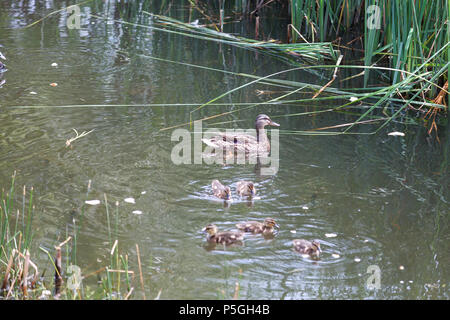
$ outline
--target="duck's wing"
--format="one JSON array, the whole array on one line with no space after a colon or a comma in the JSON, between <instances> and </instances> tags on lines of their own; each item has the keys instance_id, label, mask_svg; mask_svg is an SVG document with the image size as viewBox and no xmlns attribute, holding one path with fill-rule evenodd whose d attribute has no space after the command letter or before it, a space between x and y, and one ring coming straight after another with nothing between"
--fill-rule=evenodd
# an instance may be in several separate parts
<instances>
[{"instance_id":1,"label":"duck's wing","mask_svg":"<svg viewBox=\"0 0 450 320\"><path fill-rule=\"evenodd\" d=\"M223 196L225 193L225 186L218 181L219 180L213 180L211 186L212 186L213 194L217 197L223 197Z\"/></svg>"},{"instance_id":2,"label":"duck's wing","mask_svg":"<svg viewBox=\"0 0 450 320\"><path fill-rule=\"evenodd\" d=\"M246 195L250 192L249 187L249 181L238 181L236 185L237 191L239 195Z\"/></svg>"},{"instance_id":3,"label":"duck's wing","mask_svg":"<svg viewBox=\"0 0 450 320\"><path fill-rule=\"evenodd\" d=\"M213 180L211 184L212 188L214 192L214 193L223 191L225 188L223 184L222 184L217 180Z\"/></svg>"},{"instance_id":4,"label":"duck's wing","mask_svg":"<svg viewBox=\"0 0 450 320\"><path fill-rule=\"evenodd\" d=\"M242 241L244 238L244 233L241 232L225 231L217 234L216 233L215 239L216 237L216 242L221 243L230 244L236 242Z\"/></svg>"},{"instance_id":5,"label":"duck's wing","mask_svg":"<svg viewBox=\"0 0 450 320\"><path fill-rule=\"evenodd\" d=\"M295 249L300 252L306 252L307 249L310 245L309 241L308 241L301 239L296 239L292 241Z\"/></svg>"},{"instance_id":6,"label":"duck's wing","mask_svg":"<svg viewBox=\"0 0 450 320\"><path fill-rule=\"evenodd\" d=\"M260 229L260 224L262 223L255 221L246 221L248 222L243 222L236 224L236 226L237 228L246 232L252 232Z\"/></svg>"},{"instance_id":7,"label":"duck's wing","mask_svg":"<svg viewBox=\"0 0 450 320\"><path fill-rule=\"evenodd\" d=\"M215 148L221 147L229 145L234 145L257 144L257 140L255 136L250 135L235 133L226 133L208 138L210 139L204 138L201 140L208 145Z\"/></svg>"}]
</instances>

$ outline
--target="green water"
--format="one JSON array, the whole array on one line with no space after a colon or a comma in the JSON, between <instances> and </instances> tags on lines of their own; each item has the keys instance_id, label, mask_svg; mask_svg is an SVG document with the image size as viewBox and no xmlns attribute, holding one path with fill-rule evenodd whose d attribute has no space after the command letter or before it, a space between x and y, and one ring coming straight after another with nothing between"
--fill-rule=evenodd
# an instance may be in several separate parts
<instances>
[{"instance_id":1,"label":"green water","mask_svg":"<svg viewBox=\"0 0 450 320\"><path fill-rule=\"evenodd\" d=\"M254 165L175 165L171 160L173 130L159 130L190 121L190 111L225 92L250 81L244 77L158 61L145 56L151 56L229 71L263 76L293 67L271 56L243 49L117 23L108 23L85 15L89 13L151 25L151 18L124 11L120 4L96 2L82 7L81 30L67 30L65 11L56 14L30 28L22 28L52 11L73 3L61 0L55 8L52 1L25 2L8 0L0 2L0 50L6 57L7 72L1 74L0 104L0 187L9 188L12 172L17 171L17 186L33 186L35 210L32 260L47 270L45 281L52 284L51 261L39 247L50 250L74 231L73 219L79 222L83 206L85 210L77 240L77 263L86 275L109 264L110 249L104 194L111 207L113 240L117 239L120 252L129 255L130 267L135 273L133 299L142 298L138 275L136 243L140 249L146 296L154 298L161 289L161 299L206 299L231 298L239 281L241 299L449 299L449 258L448 132L440 132L440 143L427 137L426 128L392 123L376 135L313 136L283 134L283 130L306 130L355 121L356 116L340 113L291 116L286 115L329 108L345 101L322 102L311 105L261 105L248 109L235 103L259 103L276 97L287 89L264 85L249 86L220 100L221 106L210 105L192 114L197 119L229 111L234 113L203 122L203 128L252 128L257 114L266 113L280 124L279 153L279 171L273 176L259 175ZM267 217L274 217L281 228L273 240L249 235L242 246L209 248L201 229L209 223L215 223L222 230L234 229L235 223L250 219L262 220ZM259 198L250 203L237 199L228 206L213 199L209 185L214 178L232 186L241 179L255 181ZM323 252L319 261L304 257L292 250L292 239L319 239ZM324 85L330 79L330 71L298 71L279 78ZM278 25L284 26L289 22L277 16L264 24L265 37L282 38L284 31L276 34ZM251 37L254 31L252 22L245 20L226 27L231 31ZM376 290L366 288L371 264L380 268L380 288ZM188 22L190 9L177 3L166 13ZM66 148L66 140L75 136L72 127L79 132L95 130ZM378 123L355 130L362 133L374 130ZM387 136L390 131L404 131L405 137ZM85 284L96 287L96 276L85 279ZM99 206L88 206L84 200L101 200ZM119 203L116 231L115 201ZM124 202L129 197L135 198L135 204ZM86 199L88 181L92 187ZM271 90L262 95L256 90ZM189 106L175 106L171 104L194 104ZM80 105L111 105L84 107Z\"/></svg>"}]
</instances>

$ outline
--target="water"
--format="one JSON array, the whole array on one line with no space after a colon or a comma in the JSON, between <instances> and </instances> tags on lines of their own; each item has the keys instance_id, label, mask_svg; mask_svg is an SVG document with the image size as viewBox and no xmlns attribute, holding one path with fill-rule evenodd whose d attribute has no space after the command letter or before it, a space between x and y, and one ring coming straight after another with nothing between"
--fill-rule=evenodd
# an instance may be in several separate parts
<instances>
[{"instance_id":1,"label":"water","mask_svg":"<svg viewBox=\"0 0 450 320\"><path fill-rule=\"evenodd\" d=\"M137 27L110 23L82 16L82 30L68 30L65 26L65 14L57 14L28 29L21 28L55 9L50 1L30 3L3 0L0 6L0 42L8 70L1 78L7 81L0 89L0 186L9 187L11 174L17 170L17 186L34 186L36 210L32 259L43 268L52 269L48 257L39 247L51 250L74 230L73 219L79 224L77 263L85 275L109 264L110 247L104 195L109 200L113 240L118 239L120 253L129 255L130 267L136 273L134 298L141 298L135 245L139 244L147 297L155 297L161 288L161 299L216 299L233 297L236 281L240 286L240 299L449 299L449 285L448 154L448 132L440 132L440 144L427 137L425 128L394 123L376 135L317 136L280 134L280 166L275 176L259 176L252 165L174 165L170 157L175 142L171 141L172 130L161 129L189 122L190 110L250 80L242 77L149 59L145 55L235 72L266 75L293 67L270 56L234 47L167 34ZM352 122L357 118L348 114L325 113L314 116L285 116L294 113L318 110L333 105L328 102L308 106L262 105L204 122L203 128L252 128L256 114L265 113L281 124L280 130L305 130ZM249 235L243 246L210 248L201 230L207 223L216 223L221 230L233 229L236 222L262 219L273 216L280 226L279 233L272 239ZM277 97L283 88L259 85L247 87L219 101L226 106L208 106L193 114L197 119L240 108L231 102L261 102ZM251 203L236 199L229 207L212 198L209 186L214 178L234 187L237 180L254 180L260 198ZM303 257L291 249L294 238L319 239L323 252L319 261ZM329 80L330 71L302 72L280 77L310 83L324 84ZM111 3L106 6L99 4L85 6L82 11L119 18L122 8ZM380 290L371 290L366 287L371 264L380 268ZM265 34L275 38L283 37L274 26L289 23L278 17L264 25ZM227 28L252 37L252 22L245 21ZM168 13L187 22L190 13L187 7L175 6ZM75 136L73 127L79 132L95 130L66 148L66 140ZM406 137L388 137L390 131L405 131ZM119 105L135 106L74 107L69 105ZM85 205L84 200L101 200L98 206ZM92 275L84 283L96 287L96 280ZM377 126L366 125L359 132L373 131ZM255 89L276 91L260 95ZM124 202L127 197L135 198L135 204ZM92 188L86 198L88 180ZM48 271L46 281L51 284L52 278ZM70 4L62 0L59 9ZM140 23L152 23L145 16ZM83 205L86 211L80 223ZM170 106L182 103L193 106ZM119 204L116 217L115 201ZM142 104L162 104L151 107Z\"/></svg>"}]
</instances>

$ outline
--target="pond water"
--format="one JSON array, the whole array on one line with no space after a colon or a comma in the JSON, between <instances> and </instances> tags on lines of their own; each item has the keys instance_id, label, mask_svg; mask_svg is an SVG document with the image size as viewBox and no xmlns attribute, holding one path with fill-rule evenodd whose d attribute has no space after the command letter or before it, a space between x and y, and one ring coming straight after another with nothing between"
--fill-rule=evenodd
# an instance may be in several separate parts
<instances>
[{"instance_id":1,"label":"pond water","mask_svg":"<svg viewBox=\"0 0 450 320\"><path fill-rule=\"evenodd\" d=\"M260 103L279 96L287 89L260 84L246 87L194 113L192 118L199 119L228 111L232 113L203 122L203 128L253 128L256 115L264 112L280 124L279 147L279 171L274 175L262 175L251 165L174 164L170 156L176 142L170 140L175 129L160 130L189 122L192 109L251 80L242 76L150 59L155 57L227 71L263 76L294 67L272 56L236 47L93 18L87 13L149 25L153 22L148 16L123 11L123 4L96 2L82 6L81 30L66 28L67 13L62 11L29 28L23 28L52 11L73 4L66 1L7 1L0 3L0 50L5 56L8 71L2 74L0 92L0 187L9 188L12 172L17 171L17 186L34 187L35 214L32 259L43 268L51 269L49 258L39 247L51 250L73 232L73 221L81 223L77 241L77 263L86 275L109 264L110 245L105 200L107 196L113 228L113 240L117 239L120 252L129 255L131 269L138 274L136 248L138 243L142 263L146 297L155 298L161 289L160 299L217 299L232 298L238 281L240 299L449 299L449 258L448 132L440 132L440 143L428 137L425 127L392 123L376 135L363 135L377 128L379 123L359 127L354 135L293 135L286 132L318 128L356 121L355 114L329 112L312 115L286 116L331 107L344 101L317 102L313 105L263 104L249 108L238 103ZM238 221L261 220L272 216L280 226L278 234L271 239L249 235L242 246L209 248L201 229L209 223L215 223L222 230L232 230ZM210 186L214 178L234 188L241 179L255 181L259 199L249 202L237 198L229 205L213 199ZM292 249L292 239L319 239L323 253L318 260L303 257ZM280 78L324 85L330 79L329 71L305 71L283 74ZM281 13L263 26L266 37L279 38L288 22ZM253 22L245 20L225 27L244 36L253 37ZM163 13L189 22L190 8L177 5ZM380 268L380 289L368 289L372 266ZM66 140L75 136L73 127L79 132L95 130L66 147ZM135 280L134 300L142 297L139 281ZM89 206L84 200L100 199L101 205ZM386 135L392 131L404 131L405 137ZM84 282L95 287L96 277L88 277ZM46 281L52 283L52 272L47 272ZM123 201L131 196L135 203Z\"/></svg>"}]
</instances>

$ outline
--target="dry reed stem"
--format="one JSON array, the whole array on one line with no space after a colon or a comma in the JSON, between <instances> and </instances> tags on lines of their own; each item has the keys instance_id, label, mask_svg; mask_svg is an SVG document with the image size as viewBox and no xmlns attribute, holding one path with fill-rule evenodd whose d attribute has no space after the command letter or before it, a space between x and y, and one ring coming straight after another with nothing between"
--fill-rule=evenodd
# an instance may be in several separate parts
<instances>
[{"instance_id":1,"label":"dry reed stem","mask_svg":"<svg viewBox=\"0 0 450 320\"><path fill-rule=\"evenodd\" d=\"M5 278L4 278L2 286L2 290L4 290L6 289L9 278L11 267L12 269L13 259L15 255L16 250L14 249L13 249L10 257L8 261L8 262L5 274Z\"/></svg>"},{"instance_id":2,"label":"dry reed stem","mask_svg":"<svg viewBox=\"0 0 450 320\"><path fill-rule=\"evenodd\" d=\"M143 294L144 300L146 300L146 297L144 288L144 284L142 270L140 256L139 248L138 244L136 244L136 248L137 252L138 263L140 278L141 286Z\"/></svg>"},{"instance_id":3,"label":"dry reed stem","mask_svg":"<svg viewBox=\"0 0 450 320\"><path fill-rule=\"evenodd\" d=\"M26 250L25 254L25 258L24 269L22 279L22 288L23 294L25 299L28 298L28 286L27 281L29 264L30 260L30 255L29 250Z\"/></svg>"},{"instance_id":4,"label":"dry reed stem","mask_svg":"<svg viewBox=\"0 0 450 320\"><path fill-rule=\"evenodd\" d=\"M316 93L312 98L313 99L314 99L324 90L330 85L333 83L337 76L338 67L340 64L343 58L343 55L340 55L337 61L335 70L334 71L333 75L331 80Z\"/></svg>"},{"instance_id":5,"label":"dry reed stem","mask_svg":"<svg viewBox=\"0 0 450 320\"><path fill-rule=\"evenodd\" d=\"M124 300L128 300L129 296L131 295L134 290L134 287L132 287L125 297Z\"/></svg>"}]
</instances>

